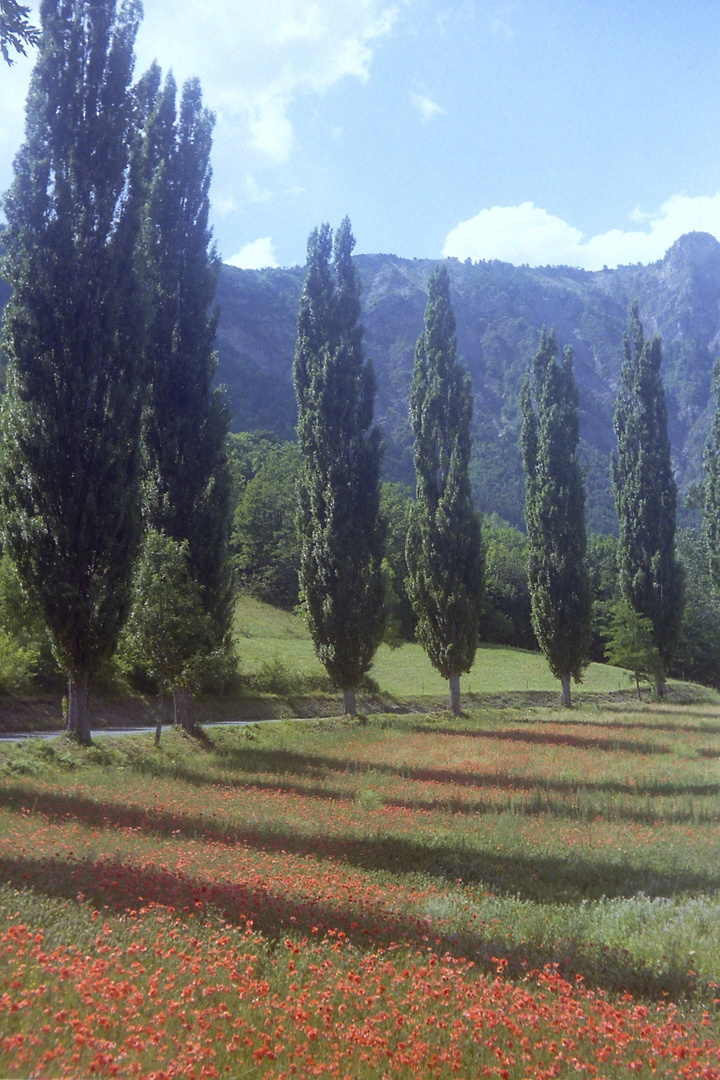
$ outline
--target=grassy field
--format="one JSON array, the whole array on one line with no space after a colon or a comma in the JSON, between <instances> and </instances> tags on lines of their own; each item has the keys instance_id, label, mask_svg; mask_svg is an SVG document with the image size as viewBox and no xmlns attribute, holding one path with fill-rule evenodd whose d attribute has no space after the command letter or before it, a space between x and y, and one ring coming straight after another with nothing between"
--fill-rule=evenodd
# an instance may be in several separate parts
<instances>
[{"instance_id":1,"label":"grassy field","mask_svg":"<svg viewBox=\"0 0 720 1080\"><path fill-rule=\"evenodd\" d=\"M333 719L216 729L209 740L168 732L157 750L148 735L103 741L87 752L59 740L0 748L0 1071L2 1077L310 1077L496 1077L503 1080L562 1076L720 1078L720 706L708 702L659 705L597 701L568 713L548 708L476 708L457 720L445 712L374 716L365 722Z\"/></svg>"},{"instance_id":2,"label":"grassy field","mask_svg":"<svg viewBox=\"0 0 720 1080\"><path fill-rule=\"evenodd\" d=\"M306 625L298 617L242 595L237 604L234 627L243 685L226 694L199 697L194 704L198 722L340 715L343 703L316 657ZM499 704L522 706L535 703L552 704L559 698L559 685L539 653L494 646L480 647L473 670L461 680L463 699L468 706ZM358 691L358 704L361 712L422 711L445 706L448 694L447 683L436 673L419 644L406 644L396 650L382 644L366 684ZM62 687L53 692L0 698L0 732L56 730L62 726ZM156 701L131 693L119 680L116 686L92 693L92 729L154 725ZM573 688L574 699L581 701L608 699L610 695L630 697L634 690L626 672L605 665L591 664L581 685ZM703 694L699 688L671 682L674 697ZM705 699L713 702L717 695L707 690Z\"/></svg>"},{"instance_id":3,"label":"grassy field","mask_svg":"<svg viewBox=\"0 0 720 1080\"><path fill-rule=\"evenodd\" d=\"M298 617L263 604L244 595L237 605L235 627L242 672L251 684L259 689L283 693L319 690L332 692L323 668L316 658L307 628ZM559 692L559 683L551 674L544 658L538 653L495 646L483 646L478 651L474 668L461 681L463 694L500 694L530 692ZM443 702L447 694L447 684L433 668L422 648L416 644L406 644L397 650L381 644L370 674L380 692L405 701L431 698ZM596 694L631 689L626 672L605 665L590 664L579 690Z\"/></svg>"}]
</instances>

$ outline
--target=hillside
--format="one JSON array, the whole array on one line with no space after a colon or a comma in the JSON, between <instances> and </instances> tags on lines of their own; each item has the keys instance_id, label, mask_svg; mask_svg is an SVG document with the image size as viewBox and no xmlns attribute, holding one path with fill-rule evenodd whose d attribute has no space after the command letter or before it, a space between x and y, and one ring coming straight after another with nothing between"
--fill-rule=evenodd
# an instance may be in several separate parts
<instances>
[{"instance_id":1,"label":"hillside","mask_svg":"<svg viewBox=\"0 0 720 1080\"><path fill-rule=\"evenodd\" d=\"M709 422L712 362L720 347L720 243L708 234L692 233L678 240L659 263L592 272L565 267L528 268L494 261L474 264L448 260L457 325L459 352L472 377L475 400L473 473L476 497L483 511L495 510L518 525L522 519L523 482L518 443L518 390L542 327L554 327L560 343L573 345L580 395L583 451L588 471L590 528L606 531L614 529L614 512L608 477L608 459L614 444L612 417L619 376L621 344L630 301L638 299L647 336L659 331L663 338L663 364L675 465L681 489L698 476ZM303 268L243 271L224 265L218 292L221 314L218 336L219 378L228 388L237 429L268 427L285 438L292 437L295 415L291 373L297 301L303 284ZM377 416L387 437L385 472L389 479L412 481L411 442L407 410L414 344L422 326L427 281L433 260L405 260L392 255L361 255L356 258L362 281L366 352L375 364L378 382Z\"/></svg>"},{"instance_id":2,"label":"hillside","mask_svg":"<svg viewBox=\"0 0 720 1080\"><path fill-rule=\"evenodd\" d=\"M484 512L496 511L515 524L521 524L524 486L518 443L519 425L518 390L543 326L554 327L561 345L572 344L580 393L582 450L588 473L588 519L591 530L614 531L615 518L607 465L614 443L612 417L621 361L621 343L630 302L637 298L647 336L659 331L663 338L663 366L675 467L681 490L699 476L711 409L710 388L713 360L720 350L720 243L707 233L691 233L680 238L659 263L592 272L565 267L517 267L497 261L474 263L448 260L460 355L472 377L475 401L473 479L477 503ZM304 276L303 267L248 272L224 264L219 280L218 379L227 387L235 430L271 429L284 439L293 438L296 414L292 375L296 312ZM386 435L385 477L412 483L412 457L407 405L415 341L422 328L427 280L435 261L378 254L356 257L362 281L366 352L374 361L378 385L376 415ZM0 306L7 299L8 287L0 280Z\"/></svg>"}]
</instances>

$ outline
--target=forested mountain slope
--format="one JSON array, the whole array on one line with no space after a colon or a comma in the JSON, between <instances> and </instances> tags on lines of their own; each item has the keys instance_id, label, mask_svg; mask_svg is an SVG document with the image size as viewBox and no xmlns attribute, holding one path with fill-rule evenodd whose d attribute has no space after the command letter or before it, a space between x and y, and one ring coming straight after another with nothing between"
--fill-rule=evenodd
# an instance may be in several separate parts
<instances>
[{"instance_id":1,"label":"forested mountain slope","mask_svg":"<svg viewBox=\"0 0 720 1080\"><path fill-rule=\"evenodd\" d=\"M613 531L615 526L607 463L614 444L612 417L619 375L621 343L630 302L637 297L647 337L657 331L663 336L663 369L675 466L681 490L699 475L710 418L710 384L713 360L720 351L720 243L707 233L691 233L679 239L659 263L592 272L565 267L528 268L494 261L474 264L448 260L460 355L472 378L475 405L473 475L476 500L483 511L496 511L515 524L521 524L524 486L518 441L519 429L518 392L527 364L536 350L541 327L555 328L560 344L572 344L580 393L582 447L588 471L590 529ZM303 267L249 272L223 265L217 295L221 311L217 342L219 358L218 378L228 389L235 430L268 428L285 438L293 438L296 415L292 376L296 313L304 276ZM408 403L414 345L422 327L432 260L409 260L390 255L361 255L356 258L362 281L366 352L374 362L378 385L376 413L386 438L385 477L413 482ZM8 292L0 281L0 304Z\"/></svg>"},{"instance_id":2,"label":"forested mountain slope","mask_svg":"<svg viewBox=\"0 0 720 1080\"><path fill-rule=\"evenodd\" d=\"M691 233L678 240L659 263L592 272L565 267L528 268L493 261L474 264L448 260L460 355L472 377L475 403L473 477L477 501L484 511L495 510L517 525L522 519L523 483L518 442L518 390L543 326L554 327L560 343L573 345L580 394L582 444L588 471L590 528L606 531L615 528L607 465L613 445L612 416L619 375L621 342L630 302L637 297L647 337L657 331L663 336L663 365L676 472L682 489L699 474L709 418L712 363L720 348L720 243L707 233ZM296 308L303 280L303 268L245 271L223 266L218 295L221 314L217 345L220 359L219 378L229 388L236 429L269 427L285 438L292 437L295 413L291 374ZM389 479L412 481L411 442L407 408L414 344L422 329L427 283L434 261L408 260L389 255L361 255L356 258L362 280L366 352L373 358L378 382L377 414L386 436L385 472Z\"/></svg>"}]
</instances>

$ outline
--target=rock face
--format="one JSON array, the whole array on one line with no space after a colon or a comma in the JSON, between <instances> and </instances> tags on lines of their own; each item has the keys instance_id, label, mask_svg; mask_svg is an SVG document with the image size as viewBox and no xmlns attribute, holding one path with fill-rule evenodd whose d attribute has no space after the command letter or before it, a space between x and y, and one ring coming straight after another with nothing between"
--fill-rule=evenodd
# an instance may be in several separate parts
<instances>
[{"instance_id":1,"label":"rock face","mask_svg":"<svg viewBox=\"0 0 720 1080\"><path fill-rule=\"evenodd\" d=\"M659 332L663 339L663 370L675 467L681 490L699 476L712 407L710 390L713 361L720 352L720 243L707 233L691 233L680 238L657 264L591 272L565 267L517 267L497 261L475 263L448 260L460 356L472 377L474 396L474 454L472 470L476 502L484 512L496 511L515 524L522 524L524 485L519 448L518 390L543 326L555 328L559 343L573 346L580 397L582 450L588 474L588 519L591 529L614 532L616 525L607 465L614 445L612 419L629 303L637 298L646 336ZM304 277L303 267L249 272L223 265L219 283L218 378L228 389L235 430L268 428L287 440L293 437L296 415L292 378L296 311ZM374 362L378 386L376 413L386 435L385 477L410 483L413 479L408 400L415 342L422 329L428 277L435 263L431 260L407 260L391 255L361 255L356 258L362 282L366 353ZM0 280L0 304L7 298L8 288Z\"/></svg>"}]
</instances>

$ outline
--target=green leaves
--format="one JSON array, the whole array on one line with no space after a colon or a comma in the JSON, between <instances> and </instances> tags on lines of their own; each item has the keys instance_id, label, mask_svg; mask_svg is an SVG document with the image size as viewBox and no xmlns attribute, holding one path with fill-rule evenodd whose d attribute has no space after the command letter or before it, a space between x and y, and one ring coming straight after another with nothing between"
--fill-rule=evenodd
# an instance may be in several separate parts
<instances>
[{"instance_id":1,"label":"green leaves","mask_svg":"<svg viewBox=\"0 0 720 1080\"><path fill-rule=\"evenodd\" d=\"M285 443L270 449L254 477L248 481L235 513L232 542L236 552L236 566L241 579L252 595L265 602L290 610L298 603L299 542L296 527L297 485L301 462L298 447L292 443Z\"/></svg>"},{"instance_id":2,"label":"green leaves","mask_svg":"<svg viewBox=\"0 0 720 1080\"><path fill-rule=\"evenodd\" d=\"M132 607L121 640L118 659L129 674L144 672L160 689L167 690L179 685L194 690L200 661L211 653L214 641L212 620L204 610L201 590L191 571L187 541L177 542L160 532L151 529L147 534L134 576Z\"/></svg>"},{"instance_id":3,"label":"green leaves","mask_svg":"<svg viewBox=\"0 0 720 1080\"><path fill-rule=\"evenodd\" d=\"M715 412L710 436L706 445L704 462L705 470L702 505L703 517L703 531L711 577L716 589L720 589L720 360L716 360L714 368L712 385L715 398Z\"/></svg>"},{"instance_id":4,"label":"green leaves","mask_svg":"<svg viewBox=\"0 0 720 1080\"><path fill-rule=\"evenodd\" d=\"M313 231L308 242L306 279L298 311L298 333L293 372L298 406L298 441L302 457L299 486L300 586L309 624L318 657L339 689L352 690L369 668L381 637L384 618L382 564L384 531L379 514L381 437L373 421L375 382L371 366L362 355L362 327L358 324L360 285L351 256L354 242L348 219L343 220L334 240L327 224Z\"/></svg>"},{"instance_id":5,"label":"green leaves","mask_svg":"<svg viewBox=\"0 0 720 1080\"><path fill-rule=\"evenodd\" d=\"M25 45L36 46L39 39L39 31L29 22L30 6L21 5L17 0L0 0L0 51L6 64L11 67L14 62L10 52L11 47L19 55L26 55Z\"/></svg>"},{"instance_id":6,"label":"green leaves","mask_svg":"<svg viewBox=\"0 0 720 1080\"><path fill-rule=\"evenodd\" d=\"M230 523L230 480L225 444L230 419L221 390L211 388L217 362L213 349L217 318L213 307L219 264L208 223L211 145L214 116L203 105L198 80L186 81L176 110L176 85L170 74L161 88L159 70L153 66L141 82L137 95L145 116L144 139L138 165L146 195L142 245L152 299L148 335L148 366L149 392L143 430L146 465L143 488L145 517L150 527L187 546L188 567L198 588L202 608L214 624L216 644L221 645L229 630L232 597L227 558Z\"/></svg>"},{"instance_id":7,"label":"green leaves","mask_svg":"<svg viewBox=\"0 0 720 1080\"><path fill-rule=\"evenodd\" d=\"M8 392L3 403L2 505L5 540L25 586L39 604L52 637L55 654L66 669L85 679L113 649L128 608L131 568L139 537L138 496L138 437L142 399L144 311L136 274L136 242L139 225L138 193L131 181L130 151L133 141L130 85L140 5L126 2L117 13L114 0L50 2L42 7L43 35L28 97L25 141L14 164L14 181L4 205L7 219L5 269L14 290L4 318L4 346L8 356Z\"/></svg>"},{"instance_id":8,"label":"green leaves","mask_svg":"<svg viewBox=\"0 0 720 1080\"><path fill-rule=\"evenodd\" d=\"M617 456L613 457L611 471L619 525L618 560L621 592L634 611L651 620L653 639L663 663L657 682L660 690L679 636L683 606L683 586L682 569L675 554L675 535L677 490L672 470L665 398L661 375L661 344L658 336L646 342L636 303L630 308L630 328L623 341L623 362L614 422L618 443Z\"/></svg>"},{"instance_id":9,"label":"green leaves","mask_svg":"<svg viewBox=\"0 0 720 1080\"><path fill-rule=\"evenodd\" d=\"M658 650L653 640L652 624L648 618L635 611L625 599L621 599L613 606L609 627L609 636L605 650L607 663L628 669L636 680L639 697L641 677L652 682L662 671L662 661Z\"/></svg>"},{"instance_id":10,"label":"green leaves","mask_svg":"<svg viewBox=\"0 0 720 1080\"><path fill-rule=\"evenodd\" d=\"M525 512L528 538L528 575L531 595L533 628L552 672L568 686L570 675L578 682L589 659L591 596L586 566L585 495L582 473L577 457L578 427L578 394L573 372L572 350L566 347L561 363L557 361L558 347L554 334L547 335L543 329L538 349L522 389L521 403L523 419L521 442L527 480Z\"/></svg>"},{"instance_id":11,"label":"green leaves","mask_svg":"<svg viewBox=\"0 0 720 1080\"><path fill-rule=\"evenodd\" d=\"M471 669L475 654L482 595L483 565L480 523L473 505L468 470L469 466L472 401L469 376L456 361L455 321L449 294L449 280L445 265L440 265L429 280L424 332L417 341L410 399L410 419L415 442L416 499L407 539L408 591L418 620L417 635L435 668L450 680Z\"/></svg>"}]
</instances>

